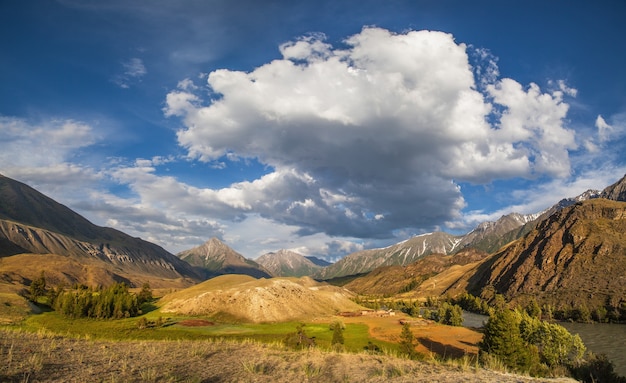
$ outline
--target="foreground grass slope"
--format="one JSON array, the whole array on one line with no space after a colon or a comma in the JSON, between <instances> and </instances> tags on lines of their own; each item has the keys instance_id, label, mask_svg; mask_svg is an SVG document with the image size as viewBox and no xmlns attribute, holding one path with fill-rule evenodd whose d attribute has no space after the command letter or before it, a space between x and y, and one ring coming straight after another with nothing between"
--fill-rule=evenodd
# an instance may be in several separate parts
<instances>
[{"instance_id":1,"label":"foreground grass slope","mask_svg":"<svg viewBox=\"0 0 626 383\"><path fill-rule=\"evenodd\" d=\"M291 351L277 344L262 344L254 342L234 342L221 340L201 341L99 341L61 337L45 332L34 333L0 330L0 360L4 361L0 366L0 381L7 382L37 381L42 382L76 381L105 382L319 382L549 382L574 382L567 379L538 379L478 369L468 365L449 366L431 361L414 361L386 355L376 355L364 353L355 354L320 351L316 349L306 352Z\"/></svg>"}]
</instances>

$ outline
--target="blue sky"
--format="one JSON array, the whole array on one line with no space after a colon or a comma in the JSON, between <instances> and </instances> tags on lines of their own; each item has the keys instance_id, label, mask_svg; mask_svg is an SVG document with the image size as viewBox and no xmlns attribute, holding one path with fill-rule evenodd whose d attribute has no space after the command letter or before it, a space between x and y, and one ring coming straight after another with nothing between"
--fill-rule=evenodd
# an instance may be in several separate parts
<instances>
[{"instance_id":1,"label":"blue sky","mask_svg":"<svg viewBox=\"0 0 626 383\"><path fill-rule=\"evenodd\" d=\"M213 1L133 1L0 1L0 173L27 183L100 225L110 226L154 242L176 254L216 236L250 259L283 248L333 260L357 250L388 245L434 229L463 234L479 223L511 212L534 213L591 188L602 189L626 174L626 23L626 3L619 1Z\"/></svg>"}]
</instances>

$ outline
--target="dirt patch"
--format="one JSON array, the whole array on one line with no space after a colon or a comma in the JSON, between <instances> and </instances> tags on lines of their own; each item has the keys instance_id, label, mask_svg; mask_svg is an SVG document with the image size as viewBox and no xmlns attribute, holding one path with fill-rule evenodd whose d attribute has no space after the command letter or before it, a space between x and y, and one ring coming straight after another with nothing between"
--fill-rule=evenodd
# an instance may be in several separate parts
<instances>
[{"instance_id":1,"label":"dirt patch","mask_svg":"<svg viewBox=\"0 0 626 383\"><path fill-rule=\"evenodd\" d=\"M478 343L482 338L482 334L464 327L445 326L431 321L416 318L412 318L404 315L399 315L395 317L369 317L365 316L349 318L341 318L346 323L359 323L366 324L369 328L369 334L373 338L388 342L399 343L402 329L402 322L409 323L415 338L420 342L416 349L418 352L427 354L434 353L444 357L461 357L465 355L477 355L478 351Z\"/></svg>"},{"instance_id":2,"label":"dirt patch","mask_svg":"<svg viewBox=\"0 0 626 383\"><path fill-rule=\"evenodd\" d=\"M201 319L189 319L178 322L177 324L182 326L189 327L197 327L214 326L215 324L216 323L207 320Z\"/></svg>"}]
</instances>

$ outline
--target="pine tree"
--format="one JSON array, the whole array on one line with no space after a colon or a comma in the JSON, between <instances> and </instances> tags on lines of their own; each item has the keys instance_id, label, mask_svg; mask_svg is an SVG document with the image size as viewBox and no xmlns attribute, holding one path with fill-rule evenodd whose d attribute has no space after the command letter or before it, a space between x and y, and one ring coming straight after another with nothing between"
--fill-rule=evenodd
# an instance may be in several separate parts
<instances>
[{"instance_id":1,"label":"pine tree","mask_svg":"<svg viewBox=\"0 0 626 383\"><path fill-rule=\"evenodd\" d=\"M30 301L36 302L38 298L45 295L46 291L46 282L44 272L42 271L39 278L32 281L30 287Z\"/></svg>"},{"instance_id":2,"label":"pine tree","mask_svg":"<svg viewBox=\"0 0 626 383\"><path fill-rule=\"evenodd\" d=\"M343 344L344 341L343 336L343 328L339 325L335 325L333 329L333 338L330 344L334 346L334 345L339 344Z\"/></svg>"},{"instance_id":3,"label":"pine tree","mask_svg":"<svg viewBox=\"0 0 626 383\"><path fill-rule=\"evenodd\" d=\"M403 326L402 331L400 337L400 349L402 353L407 354L410 358L414 358L417 354L415 350L416 342L413 334L410 328L410 324L406 322Z\"/></svg>"},{"instance_id":4,"label":"pine tree","mask_svg":"<svg viewBox=\"0 0 626 383\"><path fill-rule=\"evenodd\" d=\"M503 363L508 367L520 371L527 371L536 364L538 357L536 347L530 347L523 339L520 332L520 322L515 313L507 309L499 309L493 314L485 325L483 339L479 345L481 351L497 357Z\"/></svg>"},{"instance_id":5,"label":"pine tree","mask_svg":"<svg viewBox=\"0 0 626 383\"><path fill-rule=\"evenodd\" d=\"M137 297L140 305L153 299L152 290L151 290L149 282L145 282L142 287L142 288Z\"/></svg>"}]
</instances>

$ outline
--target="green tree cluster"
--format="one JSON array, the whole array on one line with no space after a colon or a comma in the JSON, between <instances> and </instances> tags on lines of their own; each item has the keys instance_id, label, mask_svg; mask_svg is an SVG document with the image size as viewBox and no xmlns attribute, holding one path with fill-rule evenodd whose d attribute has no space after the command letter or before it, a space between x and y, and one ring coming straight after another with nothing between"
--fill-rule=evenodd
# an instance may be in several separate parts
<instances>
[{"instance_id":1,"label":"green tree cluster","mask_svg":"<svg viewBox=\"0 0 626 383\"><path fill-rule=\"evenodd\" d=\"M299 350L307 348L311 348L316 346L315 337L308 337L304 330L305 324L299 324L296 328L296 332L291 333L287 334L283 341L284 344L288 347Z\"/></svg>"},{"instance_id":2,"label":"green tree cluster","mask_svg":"<svg viewBox=\"0 0 626 383\"><path fill-rule=\"evenodd\" d=\"M531 316L525 311L514 311L506 309L500 309L491 315L484 329L483 339L479 345L481 352L497 357L505 366L517 371L527 372L536 375L541 375L560 366L569 368L580 363L586 349L579 336L570 334L565 328L557 324L546 322Z\"/></svg>"},{"instance_id":3,"label":"green tree cluster","mask_svg":"<svg viewBox=\"0 0 626 383\"><path fill-rule=\"evenodd\" d=\"M460 306L451 304L447 302L443 302L437 309L430 312L431 319L435 321L446 325L457 326L462 326L463 322L462 308Z\"/></svg>"},{"instance_id":4,"label":"green tree cluster","mask_svg":"<svg viewBox=\"0 0 626 383\"><path fill-rule=\"evenodd\" d=\"M59 291L53 303L53 308L58 312L65 316L73 318L79 318L83 317L99 319L117 319L135 316L140 313L140 306L139 301L136 295L128 291L128 286L123 283L117 283L105 289L82 288L72 291Z\"/></svg>"},{"instance_id":5,"label":"green tree cluster","mask_svg":"<svg viewBox=\"0 0 626 383\"><path fill-rule=\"evenodd\" d=\"M464 294L459 296L453 300L453 303L460 306L463 309L470 312L486 315L489 315L493 313L493 310L486 301L469 293Z\"/></svg>"}]
</instances>

